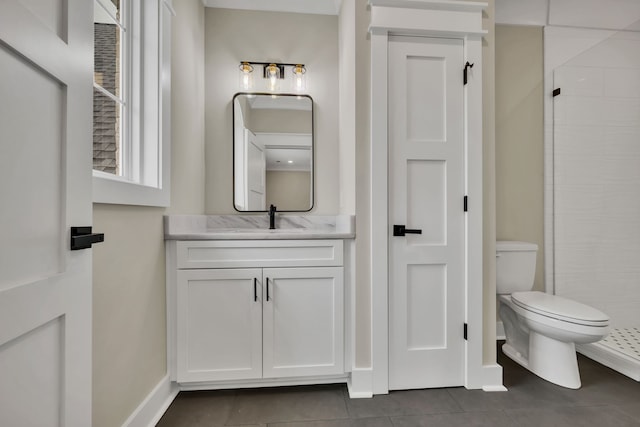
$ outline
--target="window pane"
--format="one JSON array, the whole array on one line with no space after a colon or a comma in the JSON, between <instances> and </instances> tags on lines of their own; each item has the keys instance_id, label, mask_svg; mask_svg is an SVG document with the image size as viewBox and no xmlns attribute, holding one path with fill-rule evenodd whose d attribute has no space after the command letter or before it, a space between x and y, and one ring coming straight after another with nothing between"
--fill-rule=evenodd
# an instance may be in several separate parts
<instances>
[{"instance_id":1,"label":"window pane","mask_svg":"<svg viewBox=\"0 0 640 427\"><path fill-rule=\"evenodd\" d=\"M96 22L94 25L94 82L120 99L121 93L120 88L121 84L120 79L121 57L120 53L121 39L121 30L117 25L110 23L102 23Z\"/></svg>"},{"instance_id":2,"label":"window pane","mask_svg":"<svg viewBox=\"0 0 640 427\"><path fill-rule=\"evenodd\" d=\"M117 175L121 173L120 157L121 143L121 104L115 101L94 88L93 105L94 112L93 119L93 169Z\"/></svg>"},{"instance_id":3,"label":"window pane","mask_svg":"<svg viewBox=\"0 0 640 427\"><path fill-rule=\"evenodd\" d=\"M121 19L121 0L97 0L94 4L94 81L96 85L113 95L113 99L98 90L94 89L93 150L93 169L117 175L122 175L121 155L122 139L122 123L124 99L122 88L122 70L123 64L122 57L124 42L124 33L119 23Z\"/></svg>"}]
</instances>

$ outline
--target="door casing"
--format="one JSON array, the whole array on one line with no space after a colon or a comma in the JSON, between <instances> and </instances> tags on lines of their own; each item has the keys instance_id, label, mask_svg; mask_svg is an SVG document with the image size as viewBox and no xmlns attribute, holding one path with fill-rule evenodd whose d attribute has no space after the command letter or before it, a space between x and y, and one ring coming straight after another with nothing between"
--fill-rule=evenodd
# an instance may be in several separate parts
<instances>
[{"instance_id":1,"label":"door casing","mask_svg":"<svg viewBox=\"0 0 640 427\"><path fill-rule=\"evenodd\" d=\"M395 35L458 38L463 40L464 60L474 64L464 91L464 143L465 147L466 193L469 199L465 237L465 320L468 325L468 338L465 344L464 386L468 388L502 387L502 371L498 364L483 365L483 311L482 168L482 36L487 33L482 29L482 12L487 6L486 2L474 4L444 1L435 6L425 5L418 9L406 3L390 6L382 0L371 0L371 23L369 28L371 35L371 145L371 235L370 270L372 281L372 330L371 377L372 394L389 393L388 375L388 330L389 321L388 310L389 251L388 242L389 213L388 198L388 49L389 37ZM352 384L352 389L365 389L364 385ZM460 64L461 79L464 64Z\"/></svg>"}]
</instances>

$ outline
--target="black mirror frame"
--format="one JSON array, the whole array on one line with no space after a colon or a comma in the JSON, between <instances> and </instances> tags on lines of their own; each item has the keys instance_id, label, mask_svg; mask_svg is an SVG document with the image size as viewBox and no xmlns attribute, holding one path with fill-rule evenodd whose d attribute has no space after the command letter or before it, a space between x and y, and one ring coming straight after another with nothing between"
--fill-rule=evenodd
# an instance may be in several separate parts
<instances>
[{"instance_id":1,"label":"black mirror frame","mask_svg":"<svg viewBox=\"0 0 640 427\"><path fill-rule=\"evenodd\" d=\"M302 94L285 93L251 92L239 92L234 94L231 102L232 118L232 203L235 211L241 213L267 213L269 209L261 210L239 210L236 205L235 200L235 180L236 182L235 149L235 99L239 96L245 95L260 96L267 96L307 98L311 101L311 135L312 139L311 156L311 182L310 207L306 210L288 210L278 208L278 212L309 212L315 208L315 128L314 105L313 99L310 95Z\"/></svg>"}]
</instances>

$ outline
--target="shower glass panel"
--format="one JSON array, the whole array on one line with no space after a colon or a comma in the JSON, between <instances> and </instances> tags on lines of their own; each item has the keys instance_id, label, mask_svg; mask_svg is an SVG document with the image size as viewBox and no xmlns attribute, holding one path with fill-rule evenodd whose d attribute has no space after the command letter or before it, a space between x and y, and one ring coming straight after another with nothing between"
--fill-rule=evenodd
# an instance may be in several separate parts
<instances>
[{"instance_id":1,"label":"shower glass panel","mask_svg":"<svg viewBox=\"0 0 640 427\"><path fill-rule=\"evenodd\" d=\"M594 307L610 315L612 331L609 337L598 343L578 346L579 351L640 381L640 32L595 30L589 47L576 54L553 71L553 197L553 284L555 293Z\"/></svg>"}]
</instances>

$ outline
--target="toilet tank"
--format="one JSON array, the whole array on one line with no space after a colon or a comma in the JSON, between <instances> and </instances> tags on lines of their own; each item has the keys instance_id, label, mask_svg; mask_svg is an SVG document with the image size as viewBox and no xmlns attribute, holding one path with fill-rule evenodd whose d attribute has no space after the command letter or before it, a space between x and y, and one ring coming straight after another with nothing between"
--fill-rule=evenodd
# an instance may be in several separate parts
<instances>
[{"instance_id":1,"label":"toilet tank","mask_svg":"<svg viewBox=\"0 0 640 427\"><path fill-rule=\"evenodd\" d=\"M536 265L536 258L538 246L534 243L513 241L496 241L496 285L498 294L510 294L514 292L525 291L530 291L534 284Z\"/></svg>"}]
</instances>

